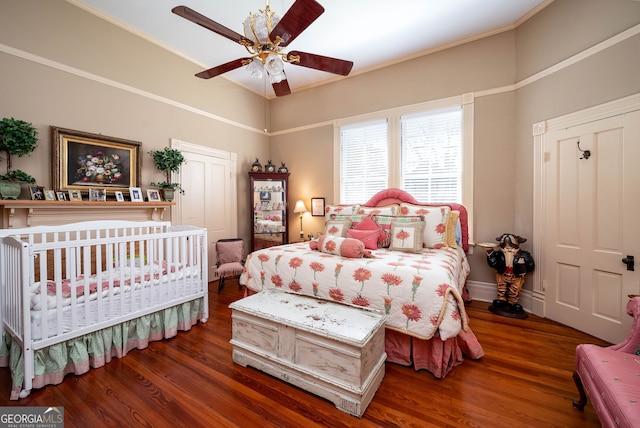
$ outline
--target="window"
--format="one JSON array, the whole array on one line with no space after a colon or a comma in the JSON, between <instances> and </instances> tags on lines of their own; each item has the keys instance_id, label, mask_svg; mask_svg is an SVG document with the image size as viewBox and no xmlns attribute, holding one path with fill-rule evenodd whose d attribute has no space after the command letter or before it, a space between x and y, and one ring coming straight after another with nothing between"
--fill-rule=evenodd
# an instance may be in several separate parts
<instances>
[{"instance_id":1,"label":"window","mask_svg":"<svg viewBox=\"0 0 640 428\"><path fill-rule=\"evenodd\" d=\"M338 167L336 172L334 186L337 203L346 204L367 202L377 191L387 188L399 188L408 192L422 203L456 202L465 205L469 214L469 226L472 226L473 182L473 94L466 95L336 121L334 125L334 153Z\"/></svg>"},{"instance_id":2,"label":"window","mask_svg":"<svg viewBox=\"0 0 640 428\"><path fill-rule=\"evenodd\" d=\"M448 109L443 109L401 116L401 187L420 201L435 203L440 202L461 202L462 162L462 111L460 107Z\"/></svg>"},{"instance_id":3,"label":"window","mask_svg":"<svg viewBox=\"0 0 640 428\"><path fill-rule=\"evenodd\" d=\"M387 121L382 119L377 121L369 122L342 127L340 131L340 187L341 201L356 201L360 202L368 200L373 194L388 187L388 162Z\"/></svg>"}]
</instances>

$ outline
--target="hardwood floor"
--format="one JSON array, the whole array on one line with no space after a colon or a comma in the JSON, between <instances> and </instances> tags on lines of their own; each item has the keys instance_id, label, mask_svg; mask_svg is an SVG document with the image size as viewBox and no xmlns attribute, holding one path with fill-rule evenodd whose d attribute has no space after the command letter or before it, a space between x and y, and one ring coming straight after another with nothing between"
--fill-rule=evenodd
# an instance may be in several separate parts
<instances>
[{"instance_id":1,"label":"hardwood floor","mask_svg":"<svg viewBox=\"0 0 640 428\"><path fill-rule=\"evenodd\" d=\"M30 396L17 402L8 400L10 381L9 369L0 369L0 405L64 406L66 428L131 427L252 427L256 426L275 427L347 427L598 427L599 423L590 402L582 413L573 409L572 402L578 395L572 378L575 346L580 343L607 344L573 329L533 316L521 321L497 316L487 310L488 303L473 302L468 307L472 328L487 354L478 362L467 359L444 379L437 380L428 372L388 363L384 380L362 418L358 419L336 409L333 404L255 370L234 364L231 358L231 322L228 304L242 296L235 282L229 281L221 293L217 293L217 282L210 284L210 320L205 324L200 324L170 340L152 343L146 350L134 350L124 359L115 359L104 367L80 376L68 376L62 384L32 391Z\"/></svg>"}]
</instances>

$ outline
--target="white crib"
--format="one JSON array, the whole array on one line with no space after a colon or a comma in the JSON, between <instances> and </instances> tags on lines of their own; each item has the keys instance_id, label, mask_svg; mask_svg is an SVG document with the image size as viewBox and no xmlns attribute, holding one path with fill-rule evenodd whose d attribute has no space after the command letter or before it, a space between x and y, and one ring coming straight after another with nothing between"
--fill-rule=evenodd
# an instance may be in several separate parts
<instances>
[{"instance_id":1,"label":"white crib","mask_svg":"<svg viewBox=\"0 0 640 428\"><path fill-rule=\"evenodd\" d=\"M173 226L168 222L91 221L57 226L42 226L19 229L0 229L0 315L7 338L21 347L22 360L18 371L14 369L15 363L11 363L14 382L11 399L28 396L33 386L35 367L34 354L40 350L152 314L198 301L196 317L205 323L208 317L207 238L205 229L189 226ZM16 378L24 371L23 391L16 390ZM116 352L117 357L126 355L126 350ZM191 320L185 330L198 320ZM169 338L173 333L163 335Z\"/></svg>"}]
</instances>

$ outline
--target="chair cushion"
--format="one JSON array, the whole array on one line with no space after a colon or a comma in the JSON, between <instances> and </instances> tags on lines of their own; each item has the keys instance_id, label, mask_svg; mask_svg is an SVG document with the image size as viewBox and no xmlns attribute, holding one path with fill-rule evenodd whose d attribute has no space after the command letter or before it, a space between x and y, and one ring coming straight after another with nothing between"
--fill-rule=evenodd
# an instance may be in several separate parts
<instances>
[{"instance_id":1,"label":"chair cushion","mask_svg":"<svg viewBox=\"0 0 640 428\"><path fill-rule=\"evenodd\" d=\"M235 262L239 262L243 260L243 240L236 240L238 241L220 242L216 242L216 247L218 264L221 265L228 263Z\"/></svg>"},{"instance_id":2,"label":"chair cushion","mask_svg":"<svg viewBox=\"0 0 640 428\"><path fill-rule=\"evenodd\" d=\"M240 262L233 262L229 263L223 264L216 270L216 274L220 277L225 277L239 275L243 272L244 268Z\"/></svg>"}]
</instances>

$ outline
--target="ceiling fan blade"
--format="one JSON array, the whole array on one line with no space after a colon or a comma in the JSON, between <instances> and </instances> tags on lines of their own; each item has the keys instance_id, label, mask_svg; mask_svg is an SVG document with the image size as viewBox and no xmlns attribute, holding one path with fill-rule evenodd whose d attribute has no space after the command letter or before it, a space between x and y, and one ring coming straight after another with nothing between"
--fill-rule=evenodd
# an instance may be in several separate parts
<instances>
[{"instance_id":1,"label":"ceiling fan blade","mask_svg":"<svg viewBox=\"0 0 640 428\"><path fill-rule=\"evenodd\" d=\"M286 79L278 83L273 83L272 86L277 97L285 96L291 94L291 90L288 83Z\"/></svg>"},{"instance_id":2,"label":"ceiling fan blade","mask_svg":"<svg viewBox=\"0 0 640 428\"><path fill-rule=\"evenodd\" d=\"M275 42L276 37L279 36L284 40L279 45L285 47L296 38L313 22L324 12L324 8L320 4L313 0L296 0L289 10L285 14L270 34L270 39Z\"/></svg>"},{"instance_id":3,"label":"ceiling fan blade","mask_svg":"<svg viewBox=\"0 0 640 428\"><path fill-rule=\"evenodd\" d=\"M243 62L252 59L250 58L240 58L229 62L198 73L195 76L200 78L207 79L211 78L243 66Z\"/></svg>"},{"instance_id":4,"label":"ceiling fan blade","mask_svg":"<svg viewBox=\"0 0 640 428\"><path fill-rule=\"evenodd\" d=\"M297 51L292 51L287 54L287 60L290 60L296 56L300 58L299 62L291 62L291 64L315 69L345 76L349 74L353 66L353 62L319 55Z\"/></svg>"},{"instance_id":5,"label":"ceiling fan blade","mask_svg":"<svg viewBox=\"0 0 640 428\"><path fill-rule=\"evenodd\" d=\"M241 41L246 41L249 45L253 45L252 41L230 29L210 19L186 6L177 6L172 9L173 13L180 16L205 28L231 40L237 43L241 43Z\"/></svg>"}]
</instances>

